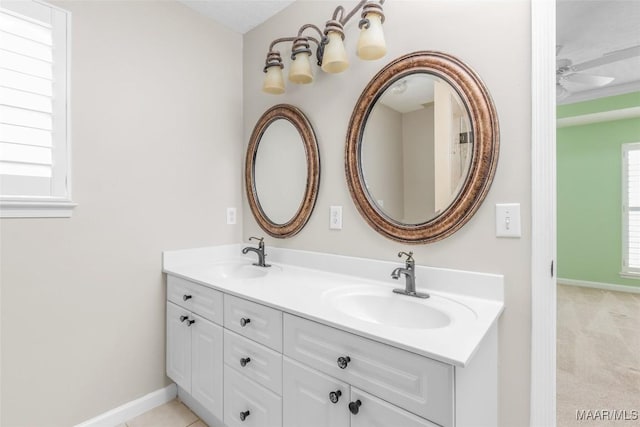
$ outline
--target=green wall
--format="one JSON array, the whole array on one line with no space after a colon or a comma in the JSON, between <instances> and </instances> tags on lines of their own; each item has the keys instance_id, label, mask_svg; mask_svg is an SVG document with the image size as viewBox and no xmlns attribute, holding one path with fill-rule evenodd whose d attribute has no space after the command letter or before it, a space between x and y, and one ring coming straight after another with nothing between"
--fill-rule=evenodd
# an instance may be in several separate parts
<instances>
[{"instance_id":1,"label":"green wall","mask_svg":"<svg viewBox=\"0 0 640 427\"><path fill-rule=\"evenodd\" d=\"M640 117L561 128L557 129L557 166L558 278L634 286L640 286L640 279L628 279L620 277L622 254L621 229L622 225L621 202L621 145L630 142L640 142ZM574 116L631 107L640 105L640 92L558 107L558 118Z\"/></svg>"}]
</instances>

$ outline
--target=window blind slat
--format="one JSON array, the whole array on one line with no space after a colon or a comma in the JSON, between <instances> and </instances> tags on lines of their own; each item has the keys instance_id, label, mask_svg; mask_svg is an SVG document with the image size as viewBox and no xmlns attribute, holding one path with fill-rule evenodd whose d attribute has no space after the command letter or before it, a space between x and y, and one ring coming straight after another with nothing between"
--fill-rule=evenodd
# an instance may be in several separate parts
<instances>
[{"instance_id":1,"label":"window blind slat","mask_svg":"<svg viewBox=\"0 0 640 427\"><path fill-rule=\"evenodd\" d=\"M52 46L40 43L18 36L2 31L0 31L0 39L2 40L1 45L5 50L48 62L52 62L53 57L52 53L53 49Z\"/></svg>"},{"instance_id":2,"label":"window blind slat","mask_svg":"<svg viewBox=\"0 0 640 427\"><path fill-rule=\"evenodd\" d=\"M52 119L51 114L44 113L6 106L0 105L0 123L18 125L37 129L48 130L52 130Z\"/></svg>"},{"instance_id":3,"label":"window blind slat","mask_svg":"<svg viewBox=\"0 0 640 427\"><path fill-rule=\"evenodd\" d=\"M46 147L52 147L52 133L49 131L30 128L5 124L0 124L0 142L5 142L26 145Z\"/></svg>"},{"instance_id":4,"label":"window blind slat","mask_svg":"<svg viewBox=\"0 0 640 427\"><path fill-rule=\"evenodd\" d=\"M10 70L0 68L0 86L21 90L22 91L51 97L53 94L52 81L47 79L36 77Z\"/></svg>"},{"instance_id":5,"label":"window blind slat","mask_svg":"<svg viewBox=\"0 0 640 427\"><path fill-rule=\"evenodd\" d=\"M9 13L2 11L0 14L0 30L40 43L51 46L52 44L52 32L50 26L43 23L38 23L32 20L26 20Z\"/></svg>"},{"instance_id":6,"label":"window blind slat","mask_svg":"<svg viewBox=\"0 0 640 427\"><path fill-rule=\"evenodd\" d=\"M21 73L52 80L53 76L52 63L32 58L2 49L0 44L0 67L7 69L21 72Z\"/></svg>"},{"instance_id":7,"label":"window blind slat","mask_svg":"<svg viewBox=\"0 0 640 427\"><path fill-rule=\"evenodd\" d=\"M45 165L38 165L19 163L0 161L0 175L13 175L18 176L51 177L52 175L52 170L51 166ZM5 180L4 176L2 176L0 179Z\"/></svg>"},{"instance_id":8,"label":"window blind slat","mask_svg":"<svg viewBox=\"0 0 640 427\"><path fill-rule=\"evenodd\" d=\"M30 146L3 142L0 145L0 161L29 164L48 165L52 164L51 148L45 147Z\"/></svg>"},{"instance_id":9,"label":"window blind slat","mask_svg":"<svg viewBox=\"0 0 640 427\"><path fill-rule=\"evenodd\" d=\"M18 90L0 87L0 104L8 106L16 107L36 111L47 113L52 113L53 110L51 97L40 95L30 93Z\"/></svg>"}]
</instances>

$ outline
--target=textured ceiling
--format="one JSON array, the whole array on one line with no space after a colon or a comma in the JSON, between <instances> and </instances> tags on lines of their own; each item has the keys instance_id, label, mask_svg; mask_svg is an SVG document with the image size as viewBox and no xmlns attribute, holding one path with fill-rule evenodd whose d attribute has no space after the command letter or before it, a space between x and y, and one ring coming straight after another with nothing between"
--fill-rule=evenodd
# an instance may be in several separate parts
<instances>
[{"instance_id":1,"label":"textured ceiling","mask_svg":"<svg viewBox=\"0 0 640 427\"><path fill-rule=\"evenodd\" d=\"M556 43L561 47L558 53L558 58L569 59L575 64L599 58L608 53L640 45L640 0L630 0L600 1L596 0L557 0L557 20ZM640 90L640 57L636 57L584 70L583 73L601 76L607 76L616 78L609 84L601 88L577 91L560 103L568 103Z\"/></svg>"},{"instance_id":2,"label":"textured ceiling","mask_svg":"<svg viewBox=\"0 0 640 427\"><path fill-rule=\"evenodd\" d=\"M268 19L295 1L293 0L178 0L182 3L197 11L238 32L244 34Z\"/></svg>"}]
</instances>

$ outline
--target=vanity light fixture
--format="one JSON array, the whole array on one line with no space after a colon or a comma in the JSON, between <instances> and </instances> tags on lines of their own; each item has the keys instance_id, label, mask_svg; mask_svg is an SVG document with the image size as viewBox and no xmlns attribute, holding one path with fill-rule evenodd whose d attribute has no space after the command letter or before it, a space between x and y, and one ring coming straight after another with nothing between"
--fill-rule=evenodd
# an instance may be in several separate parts
<instances>
[{"instance_id":1,"label":"vanity light fixture","mask_svg":"<svg viewBox=\"0 0 640 427\"><path fill-rule=\"evenodd\" d=\"M312 43L315 44L315 56L318 64L325 73L338 73L348 69L349 63L343 41L345 37L344 26L354 15L358 11L362 8L361 19L358 25L361 31L357 46L357 55L364 60L375 60L383 57L386 53L386 45L382 25L385 19L382 6L385 0L361 0L352 11L345 15L345 10L343 6L338 6L335 10L331 19L326 22L324 31L312 23L301 26L296 37L279 38L272 41L265 61L263 91L272 94L282 94L286 90L282 71L284 67L280 52L274 48L278 43L287 42L292 42L291 61L288 77L291 82L298 84L307 84L313 82L313 72L311 63ZM319 38L302 34L309 29L317 32Z\"/></svg>"}]
</instances>

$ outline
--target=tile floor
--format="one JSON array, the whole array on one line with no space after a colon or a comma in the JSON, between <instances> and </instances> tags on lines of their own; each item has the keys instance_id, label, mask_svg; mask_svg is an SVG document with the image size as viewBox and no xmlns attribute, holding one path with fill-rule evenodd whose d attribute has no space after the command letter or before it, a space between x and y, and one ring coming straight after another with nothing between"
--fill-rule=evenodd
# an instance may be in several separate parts
<instances>
[{"instance_id":1,"label":"tile floor","mask_svg":"<svg viewBox=\"0 0 640 427\"><path fill-rule=\"evenodd\" d=\"M618 427L640 426L639 420L604 421L600 420L577 420L576 410L599 410L640 411L640 294L617 292L572 286L557 285L557 427Z\"/></svg>"},{"instance_id":2,"label":"tile floor","mask_svg":"<svg viewBox=\"0 0 640 427\"><path fill-rule=\"evenodd\" d=\"M123 424L117 427L207 427L207 425L182 403L176 399L172 401L151 410Z\"/></svg>"}]
</instances>

